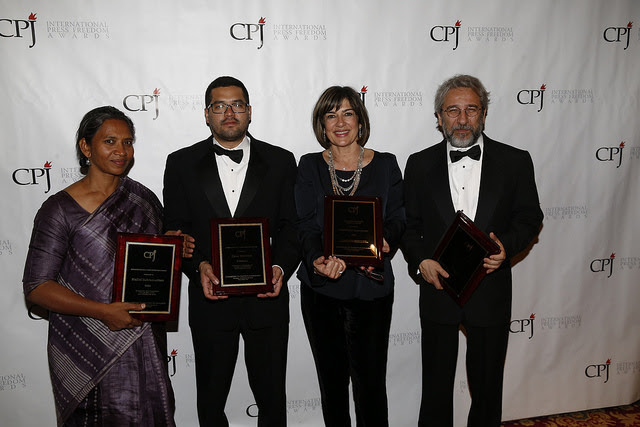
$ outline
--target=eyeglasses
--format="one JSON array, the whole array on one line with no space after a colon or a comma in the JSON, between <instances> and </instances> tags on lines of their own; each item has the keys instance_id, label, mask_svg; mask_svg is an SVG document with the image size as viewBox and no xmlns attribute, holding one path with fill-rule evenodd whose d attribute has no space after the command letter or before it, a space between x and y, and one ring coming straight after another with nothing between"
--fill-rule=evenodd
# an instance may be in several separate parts
<instances>
[{"instance_id":1,"label":"eyeglasses","mask_svg":"<svg viewBox=\"0 0 640 427\"><path fill-rule=\"evenodd\" d=\"M227 109L230 108L235 113L245 113L249 105L243 102L237 101L239 102L233 102L230 104L219 102L213 103L208 105L206 108L214 114L222 114L226 113Z\"/></svg>"},{"instance_id":2,"label":"eyeglasses","mask_svg":"<svg viewBox=\"0 0 640 427\"><path fill-rule=\"evenodd\" d=\"M466 116L470 118L473 118L477 116L479 112L483 110L481 107L473 106L469 106L464 109ZM457 107L450 107L445 110L443 110L449 118L457 118L461 114L462 110Z\"/></svg>"}]
</instances>

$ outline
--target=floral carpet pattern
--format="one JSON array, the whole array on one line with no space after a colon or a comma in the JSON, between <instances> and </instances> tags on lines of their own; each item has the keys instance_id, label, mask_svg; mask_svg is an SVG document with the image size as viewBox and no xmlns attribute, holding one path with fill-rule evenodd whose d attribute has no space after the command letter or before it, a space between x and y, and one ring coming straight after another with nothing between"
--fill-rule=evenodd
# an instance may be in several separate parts
<instances>
[{"instance_id":1,"label":"floral carpet pattern","mask_svg":"<svg viewBox=\"0 0 640 427\"><path fill-rule=\"evenodd\" d=\"M601 409L539 417L528 419L509 421L502 424L503 427L516 427L520 426L535 427L554 427L559 426L566 427L591 426L614 427L621 426L625 427L640 426L640 401L633 403L634 404Z\"/></svg>"}]
</instances>

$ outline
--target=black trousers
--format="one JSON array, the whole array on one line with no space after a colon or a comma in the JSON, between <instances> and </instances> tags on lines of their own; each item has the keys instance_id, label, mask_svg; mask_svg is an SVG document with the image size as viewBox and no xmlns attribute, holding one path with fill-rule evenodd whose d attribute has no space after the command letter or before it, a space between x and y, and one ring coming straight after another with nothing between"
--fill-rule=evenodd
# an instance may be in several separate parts
<instances>
[{"instance_id":1,"label":"black trousers","mask_svg":"<svg viewBox=\"0 0 640 427\"><path fill-rule=\"evenodd\" d=\"M198 418L201 426L225 427L230 426L224 411L231 385L238 353L240 335L244 340L245 360L249 383L258 407L258 427L286 427L286 368L289 324L284 323L262 329L252 329L242 320L239 326L232 330L215 330L209 325L191 326L195 357Z\"/></svg>"},{"instance_id":2,"label":"black trousers","mask_svg":"<svg viewBox=\"0 0 640 427\"><path fill-rule=\"evenodd\" d=\"M372 301L352 300L339 300L316 293L305 284L301 284L301 294L302 314L314 359L320 388L324 422L327 427L352 427L349 412L349 384L351 380L355 405L356 423L357 427L388 426L388 411L386 387L386 374L389 337L393 299L393 294Z\"/></svg>"},{"instance_id":3,"label":"black trousers","mask_svg":"<svg viewBox=\"0 0 640 427\"><path fill-rule=\"evenodd\" d=\"M498 427L501 423L503 376L509 333L508 324L489 327L476 327L463 323L467 339L466 367L468 384L472 401L467 423L468 427ZM422 396L418 426L423 427L431 426L438 427L453 427L453 399L456 364L457 364L459 325L447 325L421 320L422 332Z\"/></svg>"}]
</instances>

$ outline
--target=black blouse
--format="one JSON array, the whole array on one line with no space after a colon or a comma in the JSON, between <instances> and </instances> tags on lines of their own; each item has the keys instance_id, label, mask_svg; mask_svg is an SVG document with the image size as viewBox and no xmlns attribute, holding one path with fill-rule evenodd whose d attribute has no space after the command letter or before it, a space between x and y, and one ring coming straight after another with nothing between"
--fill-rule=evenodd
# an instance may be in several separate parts
<instances>
[{"instance_id":1,"label":"black blouse","mask_svg":"<svg viewBox=\"0 0 640 427\"><path fill-rule=\"evenodd\" d=\"M352 299L371 300L389 295L393 292L394 278L389 254L385 254L384 263L384 282L379 282L357 273L356 268L348 268L336 281L313 273L313 261L323 255L324 195L332 195L332 189L328 166L321 153L312 153L303 156L300 160L295 188L296 205L298 217L298 231L302 248L302 262L297 275L303 284L311 287L316 292L341 300ZM406 225L403 197L402 175L394 155L389 153L374 152L374 156L371 162L363 168L359 185L354 195L368 197L380 197L382 201L383 236L392 249L391 254L399 243ZM335 171L341 178L349 178L354 172Z\"/></svg>"}]
</instances>

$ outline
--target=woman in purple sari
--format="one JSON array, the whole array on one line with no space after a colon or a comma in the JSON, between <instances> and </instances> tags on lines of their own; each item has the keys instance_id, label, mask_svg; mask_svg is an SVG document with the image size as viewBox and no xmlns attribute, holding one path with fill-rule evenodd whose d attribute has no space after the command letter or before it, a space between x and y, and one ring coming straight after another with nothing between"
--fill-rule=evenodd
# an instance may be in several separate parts
<instances>
[{"instance_id":1,"label":"woman in purple sari","mask_svg":"<svg viewBox=\"0 0 640 427\"><path fill-rule=\"evenodd\" d=\"M152 191L126 176L133 159L134 127L132 121L118 109L106 106L94 109L84 116L77 131L76 147L81 169L86 176L45 201L36 216L23 278L24 291L28 301L50 310L49 324L48 355L58 425L73 426L174 426L174 397L167 370L166 353L166 334L163 324L143 323L130 315L129 310L143 310L144 304L112 303L112 295L117 232L158 234L162 232L162 206Z\"/></svg>"}]
</instances>

